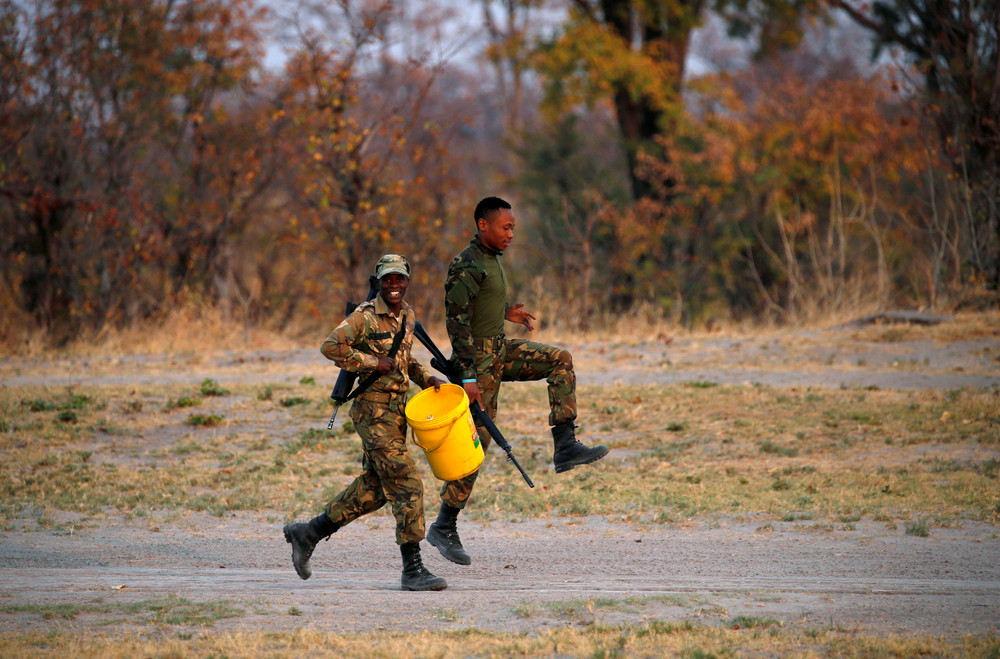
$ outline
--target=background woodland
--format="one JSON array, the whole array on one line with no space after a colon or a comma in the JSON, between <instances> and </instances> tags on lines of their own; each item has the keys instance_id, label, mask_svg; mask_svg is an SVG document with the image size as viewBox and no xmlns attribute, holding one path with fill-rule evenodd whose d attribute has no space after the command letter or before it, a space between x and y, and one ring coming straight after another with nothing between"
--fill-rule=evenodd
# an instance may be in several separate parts
<instances>
[{"instance_id":1,"label":"background woodland","mask_svg":"<svg viewBox=\"0 0 1000 659\"><path fill-rule=\"evenodd\" d=\"M415 269L408 299L426 323L442 322L441 289L448 261L473 235L472 210L480 197L496 194L513 202L519 226L506 263L516 298L545 313L542 321L585 331L612 318L634 317L689 327L740 321L794 323L898 307L949 310L996 307L1000 280L1000 4L989 0L482 0L475 2L356 0L257 2L246 0L0 0L0 344L13 351L30 339L55 346L126 327L155 328L180 310L214 314L230 323L317 339L340 319L346 301L364 297L372 263L386 251L406 254Z\"/></svg>"}]
</instances>

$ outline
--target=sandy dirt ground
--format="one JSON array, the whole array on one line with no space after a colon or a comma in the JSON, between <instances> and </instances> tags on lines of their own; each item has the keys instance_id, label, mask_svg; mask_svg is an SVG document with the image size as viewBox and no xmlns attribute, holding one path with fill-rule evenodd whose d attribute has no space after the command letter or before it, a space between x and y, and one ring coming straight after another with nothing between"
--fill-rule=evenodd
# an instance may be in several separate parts
<instances>
[{"instance_id":1,"label":"sandy dirt ground","mask_svg":"<svg viewBox=\"0 0 1000 659\"><path fill-rule=\"evenodd\" d=\"M977 523L936 530L925 539L877 524L859 523L853 532L820 532L794 529L792 523L770 522L771 531L752 523L694 525L688 528L642 528L601 518L559 518L521 523L463 524L464 542L474 558L471 566L456 566L425 546L425 564L450 584L445 591L430 593L401 592L392 521L382 515L351 524L317 547L311 580L296 577L278 525L247 514L219 519L194 515L154 531L147 519L59 536L41 533L5 533L0 548L0 591L4 608L25 604L128 604L176 595L196 603L226 599L246 613L215 622L216 630L289 630L305 626L341 633L475 628L494 631L531 632L557 625L643 623L655 620L727 625L739 616L780 620L785 626L881 633L953 635L996 631L1000 617L1000 541L994 528ZM97 618L83 613L70 620L47 620L36 614L0 614L0 630L41 630L59 627L91 627ZM127 620L110 626L133 628Z\"/></svg>"},{"instance_id":2,"label":"sandy dirt ground","mask_svg":"<svg viewBox=\"0 0 1000 659\"><path fill-rule=\"evenodd\" d=\"M63 620L16 609L25 604L126 604L177 595L193 602L228 600L244 614L216 621L215 629L280 631L308 627L345 633L475 628L526 633L560 625L642 623L657 620L729 625L739 616L776 619L791 627L950 635L996 633L1000 624L1000 528L974 522L934 529L929 537L913 537L894 525L862 520L852 530L816 530L792 522L725 520L677 526L642 526L602 517L558 517L514 523L463 523L463 539L474 560L471 566L452 565L425 543L423 555L430 571L449 580L448 590L434 593L400 592L398 554L388 513L361 519L319 545L313 559L314 578L302 582L291 568L289 546L282 540L280 511L222 517L153 515L60 533L12 529L0 534L0 632L82 627L106 632L137 627L128 619L93 627L103 617L85 612ZM705 381L827 387L944 388L1000 386L1000 349L996 336L946 342L864 342L818 331L772 337L662 340L614 345L574 344L580 384ZM3 359L0 372L7 384L142 384L168 379L291 382L308 373L330 380L330 367L315 350L250 354L232 353L139 358L62 359L49 362Z\"/></svg>"}]
</instances>

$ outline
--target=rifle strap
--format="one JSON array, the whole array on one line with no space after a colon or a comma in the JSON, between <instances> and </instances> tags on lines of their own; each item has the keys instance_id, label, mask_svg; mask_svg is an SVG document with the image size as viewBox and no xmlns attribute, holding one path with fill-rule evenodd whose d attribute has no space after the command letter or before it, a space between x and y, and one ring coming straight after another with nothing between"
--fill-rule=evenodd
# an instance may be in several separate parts
<instances>
[{"instance_id":1,"label":"rifle strap","mask_svg":"<svg viewBox=\"0 0 1000 659\"><path fill-rule=\"evenodd\" d=\"M407 319L404 311L400 313L401 326L399 330L395 335L391 346L387 356L389 359L394 358L400 348L405 335ZM366 376L350 394L346 400L352 400L362 393L374 383L381 375L377 370Z\"/></svg>"}]
</instances>

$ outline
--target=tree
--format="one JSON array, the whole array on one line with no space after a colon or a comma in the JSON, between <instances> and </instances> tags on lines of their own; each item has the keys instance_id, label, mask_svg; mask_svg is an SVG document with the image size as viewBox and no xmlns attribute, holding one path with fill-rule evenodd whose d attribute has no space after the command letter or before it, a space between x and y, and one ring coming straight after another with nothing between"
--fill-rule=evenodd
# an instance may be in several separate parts
<instances>
[{"instance_id":1,"label":"tree","mask_svg":"<svg viewBox=\"0 0 1000 659\"><path fill-rule=\"evenodd\" d=\"M556 124L526 135L520 151L521 159L519 187L526 212L521 214L530 216L522 249L532 263L545 264L546 290L558 289L559 299L566 301L564 318L572 326L587 330L596 308L605 308L613 298L616 269L613 265L615 223L628 196L627 183L615 151L608 152L608 145L612 140L603 139L599 126L612 123L592 116L566 115ZM538 265L531 269L539 275Z\"/></svg>"},{"instance_id":2,"label":"tree","mask_svg":"<svg viewBox=\"0 0 1000 659\"><path fill-rule=\"evenodd\" d=\"M206 166L216 154L211 127L228 120L221 96L248 82L258 59L255 11L248 0L224 2L176 2L40 0L32 4L3 3L3 47L17 57L3 62L1 86L6 123L15 139L1 182L4 277L21 306L33 314L41 326L67 336L82 326L98 328L106 321L153 314L175 290L162 268L171 254L200 254L209 261L224 232L203 232L205 224L223 224L231 219L232 206L223 204L208 217L190 215L191 205L178 204L177 167L187 168L197 190L218 189L216 171ZM183 257L183 267L191 270L195 259ZM235 171L229 168L220 175L232 180ZM197 199L199 211L207 199L202 193Z\"/></svg>"},{"instance_id":3,"label":"tree","mask_svg":"<svg viewBox=\"0 0 1000 659\"><path fill-rule=\"evenodd\" d=\"M771 315L782 321L799 321L815 313L826 315L873 304L882 309L894 299L917 305L933 297L932 291L914 286L915 273L931 264L933 247L908 218L920 212L927 194L920 188L927 163L920 128L883 74L866 79L833 68L827 76L768 61L737 75L707 78L692 86L694 112L681 126L665 160L646 159L642 172L658 187L658 196L638 203L633 224L623 224L618 237L636 268L652 264L664 274L660 295L672 295L685 306L677 312L685 321L721 315L748 316ZM669 193L661 184L664 180L675 181Z\"/></svg>"},{"instance_id":4,"label":"tree","mask_svg":"<svg viewBox=\"0 0 1000 659\"><path fill-rule=\"evenodd\" d=\"M443 258L438 250L451 248L451 232L443 220L451 210L451 197L464 191L447 156L448 141L464 125L461 116L449 111L435 86L448 61L435 59L426 49L408 53L406 43L394 40L394 27L401 19L400 8L391 1L363 2L341 0L335 3L313 3L291 21L299 43L290 56L278 98L276 120L287 126L287 163L282 184L289 203L285 206L283 240L298 253L299 262L293 271L302 282L305 295L288 296L286 314L292 314L300 298L309 313L319 319L330 296L353 300L365 290L373 261L388 250L405 254L414 266L429 264L430 268L416 269L418 281L426 281Z\"/></svg>"},{"instance_id":5,"label":"tree","mask_svg":"<svg viewBox=\"0 0 1000 659\"><path fill-rule=\"evenodd\" d=\"M991 289L1000 290L1000 4L992 0L877 0L870 5L859 5L848 0L828 0L831 6L844 12L875 36L875 55L884 47L898 48L914 63L923 79L922 92L937 126L942 147L956 176L965 189L969 249L968 257L975 271L982 275Z\"/></svg>"},{"instance_id":6,"label":"tree","mask_svg":"<svg viewBox=\"0 0 1000 659\"><path fill-rule=\"evenodd\" d=\"M795 46L801 37L801 17L822 11L817 0L713 0L572 0L570 15L561 33L541 46L534 62L546 80L548 108L557 115L582 102L592 103L603 98L611 99L620 131L634 198L638 200L651 195L649 184L636 174L643 155L664 158L663 140L670 143L684 110L683 99L687 58L693 31L700 25L709 6L725 16L732 35L757 38L757 54L762 58L774 57L783 49Z\"/></svg>"},{"instance_id":7,"label":"tree","mask_svg":"<svg viewBox=\"0 0 1000 659\"><path fill-rule=\"evenodd\" d=\"M563 114L579 103L591 104L605 97L611 99L620 131L633 194L636 199L647 196L650 190L646 182L635 176L641 153L663 155L653 138L659 135L670 135L680 111L685 64L691 33L701 19L706 0L633 1L629 0L575 0L563 31L540 49L535 63L546 79L546 102L551 114Z\"/></svg>"},{"instance_id":8,"label":"tree","mask_svg":"<svg viewBox=\"0 0 1000 659\"><path fill-rule=\"evenodd\" d=\"M533 13L544 4L544 0L480 0L483 8L483 21L489 40L485 54L495 71L497 84L497 93L502 100L500 110L503 114L504 128L508 136L514 136L523 128L525 93L525 81L528 65ZM498 11L493 10L499 4Z\"/></svg>"}]
</instances>

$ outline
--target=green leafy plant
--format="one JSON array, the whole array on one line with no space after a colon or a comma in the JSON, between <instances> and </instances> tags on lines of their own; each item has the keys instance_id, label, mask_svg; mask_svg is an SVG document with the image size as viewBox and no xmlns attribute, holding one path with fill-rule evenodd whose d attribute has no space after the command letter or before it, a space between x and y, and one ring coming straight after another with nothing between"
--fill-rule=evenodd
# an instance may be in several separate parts
<instances>
[{"instance_id":1,"label":"green leafy plant","mask_svg":"<svg viewBox=\"0 0 1000 659\"><path fill-rule=\"evenodd\" d=\"M188 416L186 422L189 425L196 426L211 427L220 425L225 419L225 415L207 414L196 413Z\"/></svg>"},{"instance_id":2,"label":"green leafy plant","mask_svg":"<svg viewBox=\"0 0 1000 659\"><path fill-rule=\"evenodd\" d=\"M200 385L200 393L205 396L223 396L230 393L228 389L222 388L216 380L207 377Z\"/></svg>"}]
</instances>

